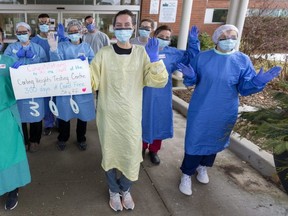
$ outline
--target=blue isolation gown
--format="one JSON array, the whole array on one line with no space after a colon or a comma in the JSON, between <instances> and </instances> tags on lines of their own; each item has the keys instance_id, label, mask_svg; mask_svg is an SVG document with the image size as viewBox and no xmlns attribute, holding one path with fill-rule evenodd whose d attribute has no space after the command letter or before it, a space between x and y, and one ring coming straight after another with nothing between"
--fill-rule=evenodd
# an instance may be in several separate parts
<instances>
[{"instance_id":1,"label":"blue isolation gown","mask_svg":"<svg viewBox=\"0 0 288 216\"><path fill-rule=\"evenodd\" d=\"M151 143L155 140L162 140L173 137L173 123L172 100L172 73L179 68L177 68L177 64L181 62L187 65L191 59L196 56L199 52L199 40L189 41L189 47L187 51L177 49L173 47L164 47L164 49L159 51L159 58L163 60L169 75L168 82L164 88L144 87L143 94L143 100L142 123L142 138L144 142Z\"/></svg>"},{"instance_id":2,"label":"blue isolation gown","mask_svg":"<svg viewBox=\"0 0 288 216\"><path fill-rule=\"evenodd\" d=\"M49 62L50 60L50 47L47 38L41 37L38 33L36 36L31 39L31 41L39 45L43 48L45 52L47 57L47 61ZM46 97L44 102L45 104L45 119L44 123L45 128L49 127L53 127L54 125L54 119L53 115L50 110L49 105L49 103L50 97ZM61 42L68 41L68 38L61 38L59 42L59 43Z\"/></svg>"},{"instance_id":3,"label":"blue isolation gown","mask_svg":"<svg viewBox=\"0 0 288 216\"><path fill-rule=\"evenodd\" d=\"M44 117L44 98L32 98L30 99L25 99L17 100L17 104L20 114L22 123L28 123L37 122L41 121ZM20 42L16 42L14 43L9 45L6 49L4 53L6 55L10 56L23 63L23 65L34 64L38 63L47 62L47 57L45 53L45 52L41 46L32 42L30 42L29 46L25 47L26 51L30 47L35 56L33 59L24 57L22 58L18 58L16 54L18 51L22 46ZM39 116L36 116L29 114L35 112L31 110L31 104L29 104L30 101L34 101L34 102L38 103L39 107L37 110L40 114Z\"/></svg>"},{"instance_id":4,"label":"blue isolation gown","mask_svg":"<svg viewBox=\"0 0 288 216\"><path fill-rule=\"evenodd\" d=\"M79 108L79 113L77 114L73 111L70 105L70 100L71 96L57 96L56 99L56 105L58 109L59 114L60 115L56 117L65 121L68 121L74 118L79 119L83 121L89 121L95 119L95 111L94 98L92 93L88 94L74 95L72 97L77 104ZM69 41L65 41L67 42L62 42L58 44L58 49L54 52L50 52L50 60L53 61L75 59L79 56L83 55L87 58L89 63L91 62L94 56L93 50L88 43L84 42L77 44L73 44Z\"/></svg>"},{"instance_id":5,"label":"blue isolation gown","mask_svg":"<svg viewBox=\"0 0 288 216\"><path fill-rule=\"evenodd\" d=\"M13 59L7 56L0 55L0 120L1 118L0 125L0 135L1 139L0 146L0 196L17 188L25 185L31 182L31 178L29 168L24 145L22 132L19 113L17 108L17 104L14 95L10 78L9 69L13 63Z\"/></svg>"},{"instance_id":6,"label":"blue isolation gown","mask_svg":"<svg viewBox=\"0 0 288 216\"><path fill-rule=\"evenodd\" d=\"M185 153L189 155L211 155L221 151L229 145L230 137L231 132L237 120L239 99L239 93L244 96L259 92L266 86L255 86L251 80L256 74L251 61L248 56L240 52L235 52L228 55L224 55L215 50L210 50L199 53L194 60L192 64L194 69L197 74L197 79L189 79L184 76L184 83L187 87L196 84L195 89L190 101L187 117L187 123L185 141Z\"/></svg>"}]
</instances>

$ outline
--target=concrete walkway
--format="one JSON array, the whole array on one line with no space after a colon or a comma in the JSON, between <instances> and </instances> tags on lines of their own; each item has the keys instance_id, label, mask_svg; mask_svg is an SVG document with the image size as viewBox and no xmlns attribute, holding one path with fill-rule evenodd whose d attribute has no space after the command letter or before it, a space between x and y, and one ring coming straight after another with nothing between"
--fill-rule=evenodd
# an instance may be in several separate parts
<instances>
[{"instance_id":1,"label":"concrete walkway","mask_svg":"<svg viewBox=\"0 0 288 216\"><path fill-rule=\"evenodd\" d=\"M117 214L108 206L108 191L103 170L100 165L101 159L101 154L95 122L89 122L87 136L88 149L83 152L79 151L75 144L75 121L72 121L71 136L66 150L61 152L56 149L57 132L42 138L40 151L36 153L28 153L29 160L33 182L20 190L18 207L14 210L9 212L0 207L0 215L27 216L74 216L111 215L164 216L168 215L179 216L186 216L190 215L199 216L261 216L281 216L288 215L288 196L260 175L246 163L241 160L228 150L221 152L216 159L215 166L208 170L211 182L207 185L201 185L193 176L193 196L185 196L179 192L178 186L181 173L179 169L183 156L183 144L186 122L186 118L174 111L175 134L173 139L165 140L163 147L160 152L161 163L158 167L152 165L147 155L141 167L139 179L132 188L132 195L136 205L133 211L124 210ZM6 197L1 196L0 205L4 207Z\"/></svg>"}]
</instances>

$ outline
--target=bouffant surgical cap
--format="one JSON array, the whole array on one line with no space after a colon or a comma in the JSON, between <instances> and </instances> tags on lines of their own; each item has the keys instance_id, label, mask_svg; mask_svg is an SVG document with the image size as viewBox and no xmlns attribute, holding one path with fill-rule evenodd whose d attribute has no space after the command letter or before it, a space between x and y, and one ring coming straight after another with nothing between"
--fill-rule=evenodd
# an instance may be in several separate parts
<instances>
[{"instance_id":1,"label":"bouffant surgical cap","mask_svg":"<svg viewBox=\"0 0 288 216\"><path fill-rule=\"evenodd\" d=\"M67 25L67 29L68 33L69 31L72 26L77 26L78 30L81 31L83 27L81 23L82 22L80 22L77 20L71 20Z\"/></svg>"},{"instance_id":2,"label":"bouffant surgical cap","mask_svg":"<svg viewBox=\"0 0 288 216\"><path fill-rule=\"evenodd\" d=\"M224 24L226 25L223 25L219 27L215 30L213 34L212 39L215 44L217 44L220 36L224 33L228 31L231 31L232 30L237 32L238 35L238 31L239 32L237 27L233 25L229 24Z\"/></svg>"},{"instance_id":3,"label":"bouffant surgical cap","mask_svg":"<svg viewBox=\"0 0 288 216\"><path fill-rule=\"evenodd\" d=\"M22 22L20 22L16 24L16 32L20 26L22 26L26 28L27 28L27 30L31 31L31 29L30 25L26 24L28 23Z\"/></svg>"}]
</instances>

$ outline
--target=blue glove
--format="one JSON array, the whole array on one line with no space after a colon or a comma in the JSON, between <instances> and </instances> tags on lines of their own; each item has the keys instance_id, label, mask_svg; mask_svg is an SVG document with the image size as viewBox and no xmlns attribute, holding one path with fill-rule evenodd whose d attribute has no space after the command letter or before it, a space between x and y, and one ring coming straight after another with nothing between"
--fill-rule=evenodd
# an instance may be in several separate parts
<instances>
[{"instance_id":1,"label":"blue glove","mask_svg":"<svg viewBox=\"0 0 288 216\"><path fill-rule=\"evenodd\" d=\"M83 61L87 60L85 59L87 58L83 55L79 55L81 56L76 57L82 60Z\"/></svg>"},{"instance_id":2,"label":"blue glove","mask_svg":"<svg viewBox=\"0 0 288 216\"><path fill-rule=\"evenodd\" d=\"M198 40L199 30L197 27L198 26L192 26L192 27L189 33L189 40L193 40L194 41Z\"/></svg>"},{"instance_id":3,"label":"blue glove","mask_svg":"<svg viewBox=\"0 0 288 216\"><path fill-rule=\"evenodd\" d=\"M22 58L25 57L25 49L24 51L23 47L21 47L16 54L18 58Z\"/></svg>"},{"instance_id":4,"label":"blue glove","mask_svg":"<svg viewBox=\"0 0 288 216\"><path fill-rule=\"evenodd\" d=\"M150 59L150 62L154 62L159 61L159 55L158 57L159 49L159 43L157 39L158 38L149 38L147 43L145 47L147 53Z\"/></svg>"},{"instance_id":5,"label":"blue glove","mask_svg":"<svg viewBox=\"0 0 288 216\"><path fill-rule=\"evenodd\" d=\"M33 51L32 52L31 47L29 47L29 48L26 52L26 57L32 59L35 55Z\"/></svg>"},{"instance_id":6,"label":"blue glove","mask_svg":"<svg viewBox=\"0 0 288 216\"><path fill-rule=\"evenodd\" d=\"M192 79L196 77L196 74L194 70L190 64L187 65L189 66L187 66L182 63L178 63L177 66L180 72L181 71L185 77L190 78Z\"/></svg>"},{"instance_id":7,"label":"blue glove","mask_svg":"<svg viewBox=\"0 0 288 216\"><path fill-rule=\"evenodd\" d=\"M65 29L63 25L64 24L58 23L57 32L57 34L59 38L59 40L65 38L65 33L64 35Z\"/></svg>"},{"instance_id":8,"label":"blue glove","mask_svg":"<svg viewBox=\"0 0 288 216\"><path fill-rule=\"evenodd\" d=\"M277 66L276 66L272 68L271 69L264 73L262 72L264 71L263 68L261 68L258 74L253 78L252 82L257 86L262 86L266 84L279 75L282 69L281 67Z\"/></svg>"},{"instance_id":9,"label":"blue glove","mask_svg":"<svg viewBox=\"0 0 288 216\"><path fill-rule=\"evenodd\" d=\"M18 67L24 64L20 61L17 61L13 63L15 64L12 65L12 68L16 69L20 68Z\"/></svg>"}]
</instances>

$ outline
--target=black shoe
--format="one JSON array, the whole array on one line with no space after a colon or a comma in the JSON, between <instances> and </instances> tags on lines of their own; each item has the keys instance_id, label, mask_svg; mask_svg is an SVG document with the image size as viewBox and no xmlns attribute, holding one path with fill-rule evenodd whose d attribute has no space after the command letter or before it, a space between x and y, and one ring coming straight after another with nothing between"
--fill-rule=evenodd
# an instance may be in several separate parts
<instances>
[{"instance_id":1,"label":"black shoe","mask_svg":"<svg viewBox=\"0 0 288 216\"><path fill-rule=\"evenodd\" d=\"M16 189L14 190L10 192L9 192L7 200L5 206L5 210L13 210L15 207L16 209L16 207L18 203L18 189Z\"/></svg>"},{"instance_id":2,"label":"black shoe","mask_svg":"<svg viewBox=\"0 0 288 216\"><path fill-rule=\"evenodd\" d=\"M57 145L58 150L63 151L65 150L66 146L66 142L60 141L59 142L58 140Z\"/></svg>"},{"instance_id":3,"label":"black shoe","mask_svg":"<svg viewBox=\"0 0 288 216\"><path fill-rule=\"evenodd\" d=\"M86 142L85 141L83 142L77 142L77 145L79 149L83 151L86 150L87 146Z\"/></svg>"},{"instance_id":4,"label":"black shoe","mask_svg":"<svg viewBox=\"0 0 288 216\"><path fill-rule=\"evenodd\" d=\"M52 128L51 127L47 127L46 129L45 127L43 134L47 136L51 135L52 131Z\"/></svg>"},{"instance_id":5,"label":"black shoe","mask_svg":"<svg viewBox=\"0 0 288 216\"><path fill-rule=\"evenodd\" d=\"M143 148L142 151L142 157L144 160L145 157L146 149Z\"/></svg>"},{"instance_id":6,"label":"black shoe","mask_svg":"<svg viewBox=\"0 0 288 216\"><path fill-rule=\"evenodd\" d=\"M149 153L150 159L153 164L158 165L160 164L160 159L158 155L157 154L157 153L149 151Z\"/></svg>"}]
</instances>

